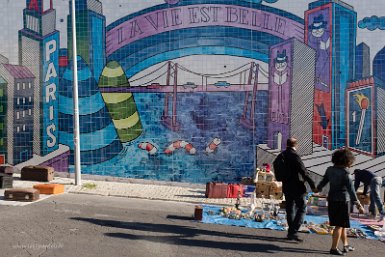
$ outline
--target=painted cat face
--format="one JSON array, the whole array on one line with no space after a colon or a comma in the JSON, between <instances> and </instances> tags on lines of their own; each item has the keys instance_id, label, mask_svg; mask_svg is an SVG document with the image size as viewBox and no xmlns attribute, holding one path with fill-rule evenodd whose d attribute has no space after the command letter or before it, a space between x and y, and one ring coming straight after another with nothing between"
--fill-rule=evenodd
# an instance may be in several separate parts
<instances>
[{"instance_id":1,"label":"painted cat face","mask_svg":"<svg viewBox=\"0 0 385 257\"><path fill-rule=\"evenodd\" d=\"M325 31L325 29L321 27L317 29L312 29L312 30L311 32L314 37L318 38L322 37Z\"/></svg>"},{"instance_id":2,"label":"painted cat face","mask_svg":"<svg viewBox=\"0 0 385 257\"><path fill-rule=\"evenodd\" d=\"M276 70L282 72L280 71L284 71L287 67L287 62L276 62L274 65Z\"/></svg>"}]
</instances>

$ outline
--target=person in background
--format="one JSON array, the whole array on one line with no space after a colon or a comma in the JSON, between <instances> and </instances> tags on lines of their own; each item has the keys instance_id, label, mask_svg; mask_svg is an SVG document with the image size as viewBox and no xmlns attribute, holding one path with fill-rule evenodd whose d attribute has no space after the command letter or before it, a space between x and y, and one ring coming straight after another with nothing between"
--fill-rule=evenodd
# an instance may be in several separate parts
<instances>
[{"instance_id":1,"label":"person in background","mask_svg":"<svg viewBox=\"0 0 385 257\"><path fill-rule=\"evenodd\" d=\"M306 181L314 192L315 185L296 150L298 143L296 138L292 137L287 140L287 147L283 154L285 158L285 169L289 173L287 178L282 183L282 189L285 196L286 204L287 221L289 226L287 238L298 242L304 241L298 236L298 231L304 220L306 212L306 202L307 190L305 184Z\"/></svg>"},{"instance_id":2,"label":"person in background","mask_svg":"<svg viewBox=\"0 0 385 257\"><path fill-rule=\"evenodd\" d=\"M347 252L355 250L353 249L355 248L349 245L346 229L350 227L350 203L353 202L362 214L364 210L358 199L351 178L350 179L348 168L351 167L355 160L354 156L350 150L345 148L336 150L332 155L332 160L333 166L327 168L326 172L322 180L317 187L316 191L321 191L324 186L329 183L330 187L327 198L328 202L328 213L330 226L335 226L332 237L332 245L330 250L330 254L335 255L346 255ZM343 250L341 251L338 247L340 239L343 243Z\"/></svg>"},{"instance_id":3,"label":"person in background","mask_svg":"<svg viewBox=\"0 0 385 257\"><path fill-rule=\"evenodd\" d=\"M385 212L384 207L381 200L380 193L383 182L381 177L377 176L372 172L368 170L355 169L353 174L355 178L354 187L356 192L362 182L364 185L363 195L367 195L369 187L370 189L370 202L369 211L374 217L376 214L376 209L375 211L376 205L380 215L380 220L383 220L385 216Z\"/></svg>"}]
</instances>

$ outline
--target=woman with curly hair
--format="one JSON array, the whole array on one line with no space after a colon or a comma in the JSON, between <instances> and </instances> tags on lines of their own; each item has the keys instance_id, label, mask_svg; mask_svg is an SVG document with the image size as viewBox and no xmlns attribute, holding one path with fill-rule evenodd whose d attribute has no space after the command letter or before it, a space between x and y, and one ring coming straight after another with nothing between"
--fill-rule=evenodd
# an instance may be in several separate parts
<instances>
[{"instance_id":1,"label":"woman with curly hair","mask_svg":"<svg viewBox=\"0 0 385 257\"><path fill-rule=\"evenodd\" d=\"M348 169L353 165L355 158L352 152L346 148L340 149L333 152L332 159L333 166L327 168L326 172L322 180L317 187L318 192L328 183L330 184L327 200L328 200L328 213L330 225L335 227L332 237L332 245L330 250L330 254L335 255L346 255L347 252L355 250L354 248L348 244L348 239L346 229L350 227L350 202L354 203L362 214L364 210L359 202L356 194L354 188L351 178L350 178ZM342 240L343 246L342 252L338 247L339 241Z\"/></svg>"}]
</instances>

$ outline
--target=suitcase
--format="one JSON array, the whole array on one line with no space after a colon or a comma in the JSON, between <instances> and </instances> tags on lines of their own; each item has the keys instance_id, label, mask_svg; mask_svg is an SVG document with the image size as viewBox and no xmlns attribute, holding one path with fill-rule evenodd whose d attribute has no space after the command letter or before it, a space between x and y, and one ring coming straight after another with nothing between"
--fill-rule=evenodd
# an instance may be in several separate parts
<instances>
[{"instance_id":1,"label":"suitcase","mask_svg":"<svg viewBox=\"0 0 385 257\"><path fill-rule=\"evenodd\" d=\"M228 184L227 194L227 198L237 198L239 195L240 199L243 195L243 188L241 184Z\"/></svg>"},{"instance_id":2,"label":"suitcase","mask_svg":"<svg viewBox=\"0 0 385 257\"><path fill-rule=\"evenodd\" d=\"M210 182L209 181L206 185L206 191L205 196L208 198L226 198L227 194L227 189L228 185L224 183Z\"/></svg>"},{"instance_id":3,"label":"suitcase","mask_svg":"<svg viewBox=\"0 0 385 257\"><path fill-rule=\"evenodd\" d=\"M10 174L8 174L0 173L0 187L1 189L6 188L12 188L13 186L13 176Z\"/></svg>"},{"instance_id":4,"label":"suitcase","mask_svg":"<svg viewBox=\"0 0 385 257\"><path fill-rule=\"evenodd\" d=\"M194 219L196 220L200 220L198 221L202 220L203 216L203 210L202 206L197 206L199 205L195 206L194 215Z\"/></svg>"},{"instance_id":5,"label":"suitcase","mask_svg":"<svg viewBox=\"0 0 385 257\"><path fill-rule=\"evenodd\" d=\"M64 193L64 185L60 184L37 184L32 187L34 188L38 190L39 190L40 194L57 194Z\"/></svg>"},{"instance_id":6,"label":"suitcase","mask_svg":"<svg viewBox=\"0 0 385 257\"><path fill-rule=\"evenodd\" d=\"M12 166L0 166L0 173L8 174L19 173L19 171L16 167Z\"/></svg>"},{"instance_id":7,"label":"suitcase","mask_svg":"<svg viewBox=\"0 0 385 257\"><path fill-rule=\"evenodd\" d=\"M4 193L4 198L5 200L20 201L34 201L39 199L39 192L37 189L31 188L15 188L13 189L6 189Z\"/></svg>"},{"instance_id":8,"label":"suitcase","mask_svg":"<svg viewBox=\"0 0 385 257\"><path fill-rule=\"evenodd\" d=\"M43 181L46 182L52 181L54 176L54 169L53 167L43 166L26 166L21 169L21 180Z\"/></svg>"}]
</instances>

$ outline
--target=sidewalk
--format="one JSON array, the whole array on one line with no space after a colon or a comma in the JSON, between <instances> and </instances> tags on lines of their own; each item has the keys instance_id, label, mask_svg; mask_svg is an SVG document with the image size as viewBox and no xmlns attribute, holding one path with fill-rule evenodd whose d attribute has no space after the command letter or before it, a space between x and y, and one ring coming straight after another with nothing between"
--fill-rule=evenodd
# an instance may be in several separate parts
<instances>
[{"instance_id":1,"label":"sidewalk","mask_svg":"<svg viewBox=\"0 0 385 257\"><path fill-rule=\"evenodd\" d=\"M205 197L205 185L201 184L180 183L176 182L152 181L101 176L85 175L82 176L82 186L78 186L74 185L74 179L65 177L62 173L61 177L55 177L53 181L48 183L56 183L65 185L65 192L77 194L85 194L134 198L158 200L204 204L227 205L234 205L236 200L227 198L221 199L210 199ZM36 184L40 184L45 182L25 181L20 180L20 174L14 174L14 188L20 187L24 188L31 187ZM22 206L31 203L23 203L3 200L4 189L0 189L0 205ZM250 198L241 198L241 205L246 206L250 205ZM257 199L256 205L262 205L262 199ZM45 200L48 196L42 195ZM267 202L273 201L265 199Z\"/></svg>"}]
</instances>

